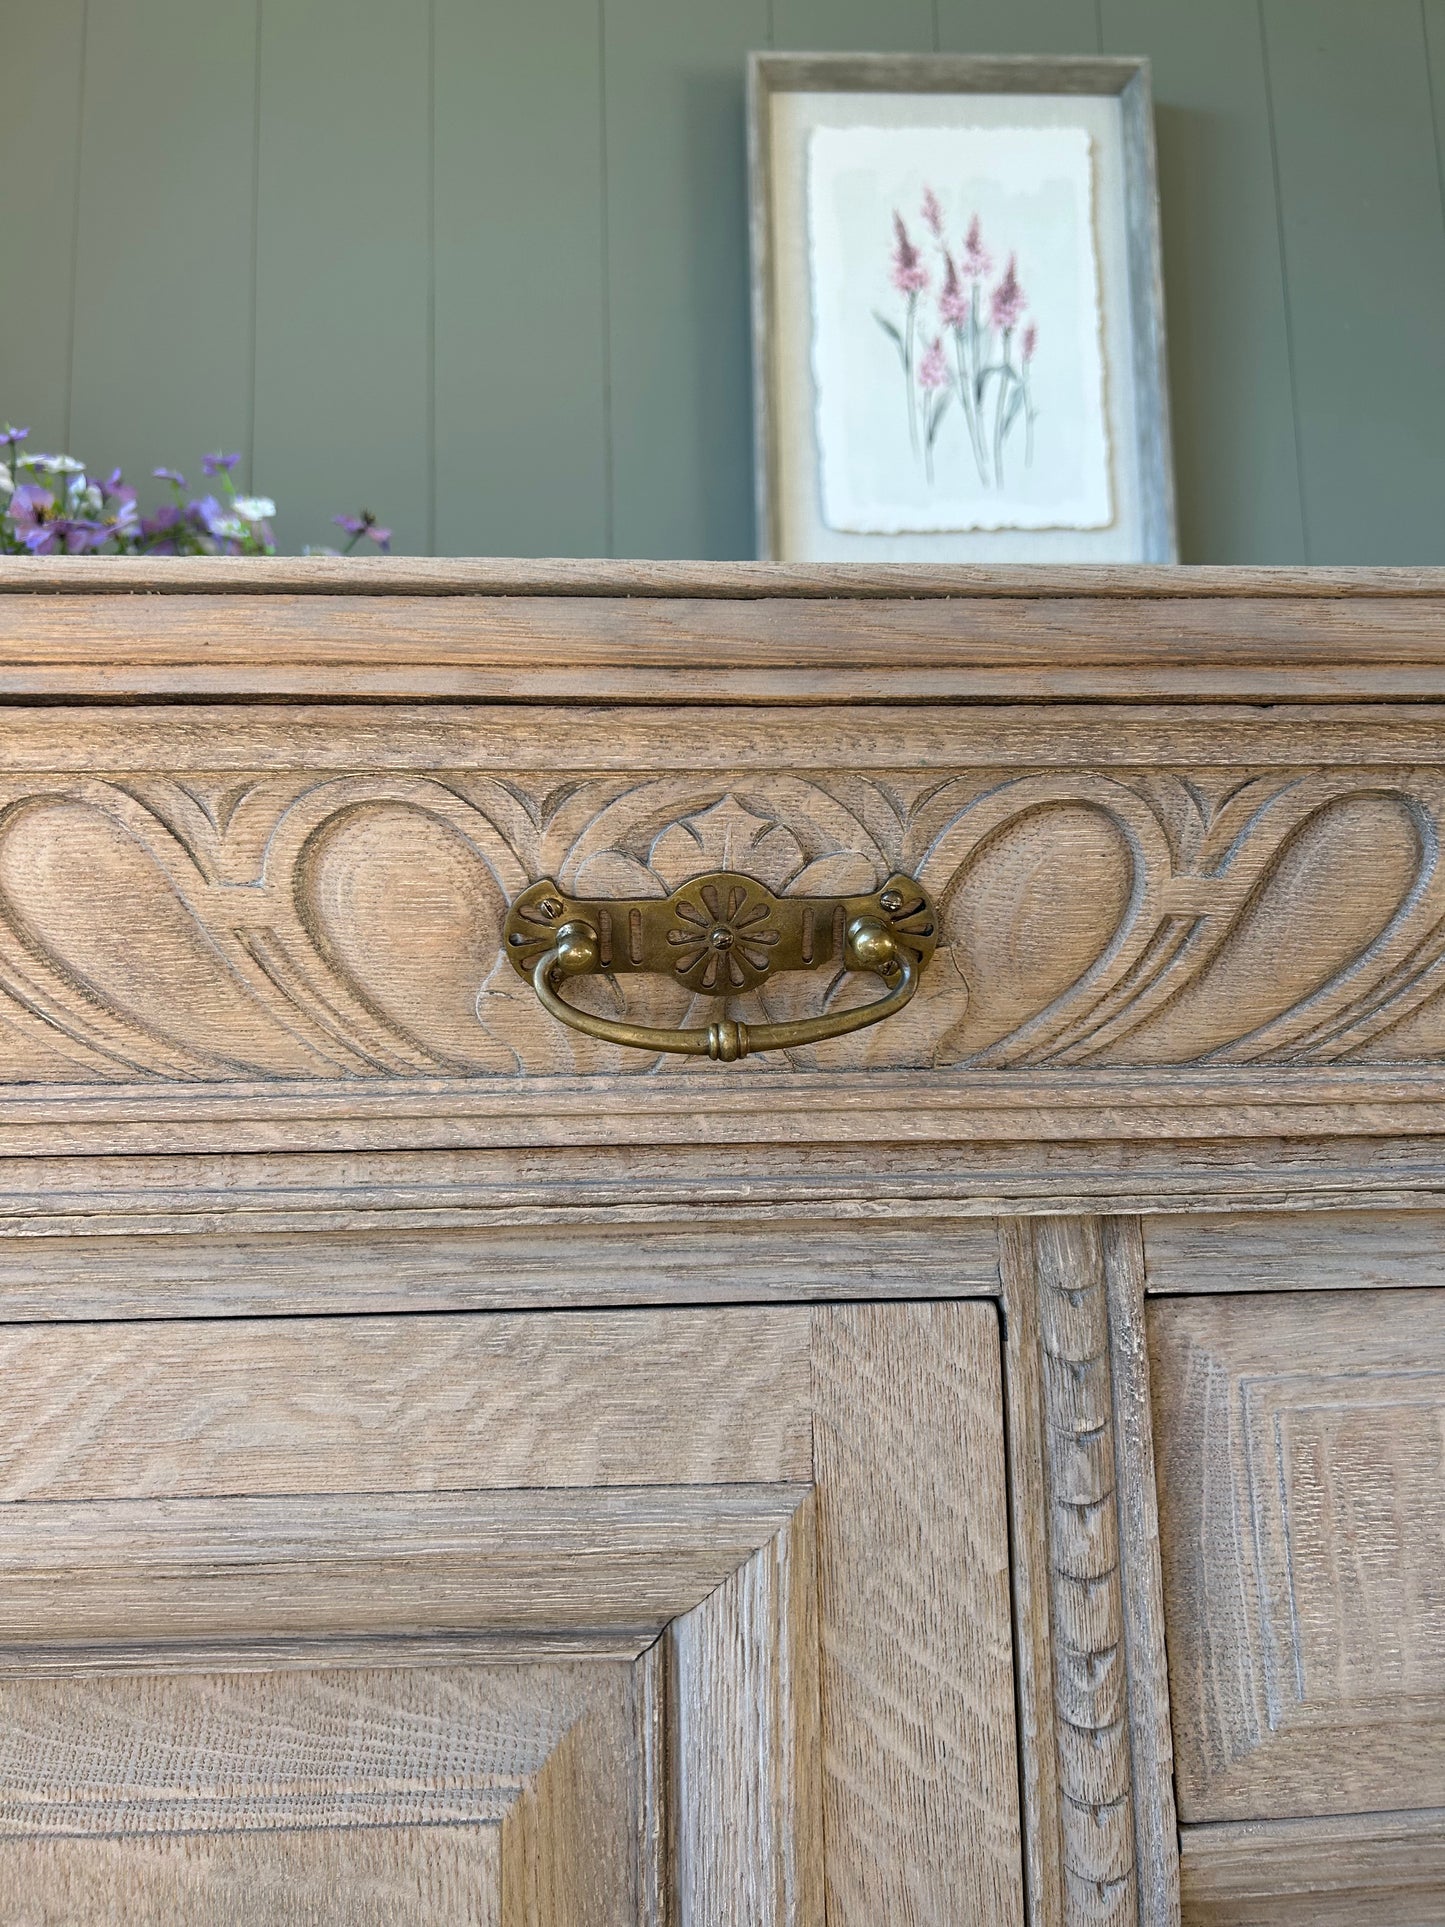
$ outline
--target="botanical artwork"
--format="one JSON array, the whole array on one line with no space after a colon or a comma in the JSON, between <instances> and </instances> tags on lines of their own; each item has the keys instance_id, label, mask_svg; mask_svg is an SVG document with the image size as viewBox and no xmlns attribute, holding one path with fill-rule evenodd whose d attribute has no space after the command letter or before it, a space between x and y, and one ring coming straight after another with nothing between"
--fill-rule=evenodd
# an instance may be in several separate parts
<instances>
[{"instance_id":1,"label":"botanical artwork","mask_svg":"<svg viewBox=\"0 0 1445 1927\"><path fill-rule=\"evenodd\" d=\"M830 528L856 533L1105 527L1112 518L1089 134L1077 127L1008 128L818 127L810 135L808 159L809 256L813 307L814 363L823 519Z\"/></svg>"}]
</instances>

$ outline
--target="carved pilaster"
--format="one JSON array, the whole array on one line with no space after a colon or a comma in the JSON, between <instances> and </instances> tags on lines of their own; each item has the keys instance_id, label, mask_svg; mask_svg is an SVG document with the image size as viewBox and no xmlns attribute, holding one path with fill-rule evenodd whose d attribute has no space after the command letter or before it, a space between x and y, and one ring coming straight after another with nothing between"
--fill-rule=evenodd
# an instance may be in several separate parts
<instances>
[{"instance_id":1,"label":"carved pilaster","mask_svg":"<svg viewBox=\"0 0 1445 1927\"><path fill-rule=\"evenodd\" d=\"M1125 1634L1115 1483L1115 1447L1110 1367L1108 1301L1100 1220L1048 1218L1037 1221L1033 1233L1040 1341L1054 1713L1059 1779L1065 1927L1134 1922L1138 1916Z\"/></svg>"}]
</instances>

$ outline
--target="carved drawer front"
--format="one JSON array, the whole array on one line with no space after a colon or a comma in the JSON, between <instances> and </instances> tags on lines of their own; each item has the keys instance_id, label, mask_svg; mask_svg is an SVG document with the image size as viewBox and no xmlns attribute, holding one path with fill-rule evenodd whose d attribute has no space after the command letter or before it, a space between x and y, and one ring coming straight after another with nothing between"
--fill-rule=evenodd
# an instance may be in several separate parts
<instances>
[{"instance_id":1,"label":"carved drawer front","mask_svg":"<svg viewBox=\"0 0 1445 1927\"><path fill-rule=\"evenodd\" d=\"M1334 1290L1154 1299L1149 1320L1165 1605L1186 1921L1426 1922L1445 1918L1445 1290Z\"/></svg>"},{"instance_id":2,"label":"carved drawer front","mask_svg":"<svg viewBox=\"0 0 1445 1927\"><path fill-rule=\"evenodd\" d=\"M383 1927L620 1927L912 1923L1023 1927L998 1321L989 1303L838 1307L163 1321L3 1328L0 1354L0 1914L27 1927L293 1927L323 1919Z\"/></svg>"}]
</instances>

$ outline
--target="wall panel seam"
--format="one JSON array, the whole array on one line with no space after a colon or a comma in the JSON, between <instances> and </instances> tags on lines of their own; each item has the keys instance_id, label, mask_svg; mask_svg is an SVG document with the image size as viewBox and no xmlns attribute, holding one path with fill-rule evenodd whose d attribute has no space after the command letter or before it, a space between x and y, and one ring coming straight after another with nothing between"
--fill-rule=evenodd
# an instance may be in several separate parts
<instances>
[{"instance_id":1,"label":"wall panel seam","mask_svg":"<svg viewBox=\"0 0 1445 1927\"><path fill-rule=\"evenodd\" d=\"M1260 47L1268 126L1272 180L1284 300L1283 311L1293 433L1305 563L1313 562L1313 548L1302 441L1296 360L1295 332L1288 252L1285 232L1274 87L1264 0L1257 0Z\"/></svg>"}]
</instances>

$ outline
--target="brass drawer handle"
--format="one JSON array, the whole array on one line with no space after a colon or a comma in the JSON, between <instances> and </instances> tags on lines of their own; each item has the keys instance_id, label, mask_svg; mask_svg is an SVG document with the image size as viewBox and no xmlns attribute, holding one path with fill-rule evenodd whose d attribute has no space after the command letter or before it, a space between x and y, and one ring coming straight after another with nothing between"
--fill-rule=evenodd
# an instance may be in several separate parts
<instances>
[{"instance_id":1,"label":"brass drawer handle","mask_svg":"<svg viewBox=\"0 0 1445 1927\"><path fill-rule=\"evenodd\" d=\"M895 874L873 895L846 898L778 897L756 879L740 873L716 872L693 879L667 898L596 901L568 899L550 879L533 884L511 904L503 932L507 953L519 975L530 980L543 1007L569 1027L601 1040L654 1052L704 1056L728 1063L760 1051L809 1045L866 1028L896 1014L911 1001L937 942L937 918L927 893L910 877ZM703 1027L673 1030L595 1017L562 1000L558 983L586 975L663 972L695 993L724 997L753 989L783 971L840 965L847 970L875 972L890 988L874 1003L829 1015L754 1026L727 1018Z\"/></svg>"}]
</instances>

